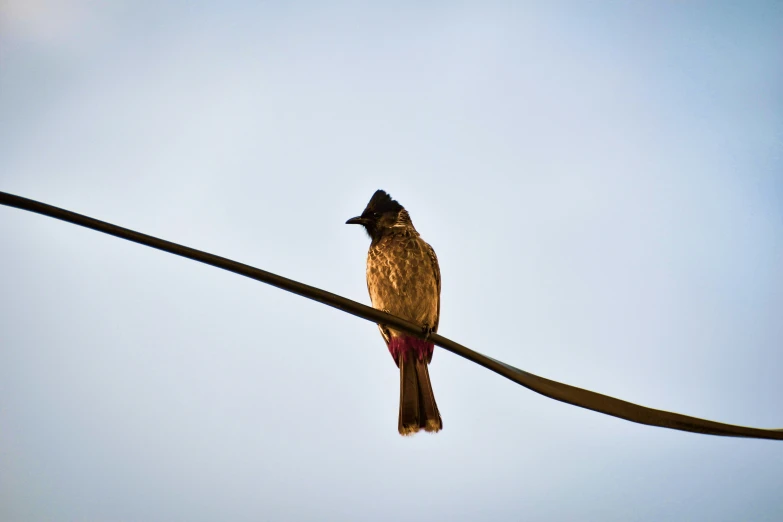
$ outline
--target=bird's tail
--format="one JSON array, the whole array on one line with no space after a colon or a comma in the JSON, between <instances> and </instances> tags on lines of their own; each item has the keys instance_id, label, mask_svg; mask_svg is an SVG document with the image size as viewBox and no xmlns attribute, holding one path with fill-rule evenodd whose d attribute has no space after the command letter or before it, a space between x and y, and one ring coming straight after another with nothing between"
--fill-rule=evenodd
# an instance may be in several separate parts
<instances>
[{"instance_id":1,"label":"bird's tail","mask_svg":"<svg viewBox=\"0 0 783 522\"><path fill-rule=\"evenodd\" d=\"M442 422L430 382L427 359L418 357L413 353L400 353L398 361L400 372L400 403L398 427L400 435L411 435L422 429L428 432L436 432L442 429Z\"/></svg>"}]
</instances>

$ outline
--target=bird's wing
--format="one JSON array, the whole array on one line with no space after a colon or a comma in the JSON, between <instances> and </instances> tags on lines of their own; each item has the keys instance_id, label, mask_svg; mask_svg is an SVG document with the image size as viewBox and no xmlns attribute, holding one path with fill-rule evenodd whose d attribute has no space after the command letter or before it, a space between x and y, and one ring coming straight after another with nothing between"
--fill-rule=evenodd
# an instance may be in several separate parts
<instances>
[{"instance_id":1,"label":"bird's wing","mask_svg":"<svg viewBox=\"0 0 783 522\"><path fill-rule=\"evenodd\" d=\"M432 329L433 332L437 332L439 322L440 310L441 277L438 260L434 250L431 245L425 242L427 249L433 268L437 291L437 313Z\"/></svg>"}]
</instances>

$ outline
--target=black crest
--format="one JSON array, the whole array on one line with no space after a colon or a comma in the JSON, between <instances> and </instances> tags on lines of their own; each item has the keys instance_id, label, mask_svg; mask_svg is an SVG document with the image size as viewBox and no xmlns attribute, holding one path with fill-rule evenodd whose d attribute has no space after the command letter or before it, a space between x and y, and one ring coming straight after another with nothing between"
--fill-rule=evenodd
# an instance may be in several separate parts
<instances>
[{"instance_id":1,"label":"black crest","mask_svg":"<svg viewBox=\"0 0 783 522\"><path fill-rule=\"evenodd\" d=\"M363 226L371 238L375 241L383 235L384 231L390 230L394 227L407 226L413 227L407 212L396 200L393 200L389 194L382 190L377 190L373 195L363 212L360 216L348 220L345 224L359 224Z\"/></svg>"},{"instance_id":2,"label":"black crest","mask_svg":"<svg viewBox=\"0 0 783 522\"><path fill-rule=\"evenodd\" d=\"M365 210L365 213L369 212L381 214L389 212L398 212L403 209L403 206L399 204L396 200L392 199L390 195L383 190L377 190L372 197Z\"/></svg>"}]
</instances>

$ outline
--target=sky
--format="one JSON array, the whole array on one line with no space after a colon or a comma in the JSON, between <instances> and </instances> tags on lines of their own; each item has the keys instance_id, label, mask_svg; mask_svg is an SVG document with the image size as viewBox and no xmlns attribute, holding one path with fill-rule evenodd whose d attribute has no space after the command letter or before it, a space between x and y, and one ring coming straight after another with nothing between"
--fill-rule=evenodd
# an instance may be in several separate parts
<instances>
[{"instance_id":1,"label":"sky","mask_svg":"<svg viewBox=\"0 0 783 522\"><path fill-rule=\"evenodd\" d=\"M386 189L407 208L419 232L437 251L443 278L440 334L526 371L640 404L724 422L783 429L783 5L779 2L512 2L452 3L115 2L6 0L0 4L0 189L259 267L370 304L363 271L369 238L344 220L360 213L376 188ZM783 446L781 442L713 437L639 425L553 401L438 348L429 371L445 427L439 434L397 435L398 374L375 325L320 304L208 266L28 212L0 206L0 519L10 522L43 521L296 520L775 521L783 519Z\"/></svg>"}]
</instances>

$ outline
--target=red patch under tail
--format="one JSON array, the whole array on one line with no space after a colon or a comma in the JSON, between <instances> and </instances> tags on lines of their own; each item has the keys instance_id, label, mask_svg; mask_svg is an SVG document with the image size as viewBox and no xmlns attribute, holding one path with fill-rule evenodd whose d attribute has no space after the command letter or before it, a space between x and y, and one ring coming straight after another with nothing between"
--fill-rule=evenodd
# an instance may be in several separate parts
<instances>
[{"instance_id":1,"label":"red patch under tail","mask_svg":"<svg viewBox=\"0 0 783 522\"><path fill-rule=\"evenodd\" d=\"M388 348L396 364L399 366L400 357L406 360L411 357L415 360L428 362L431 361L434 349L434 344L419 338L404 336L396 337L392 336L388 345Z\"/></svg>"}]
</instances>

